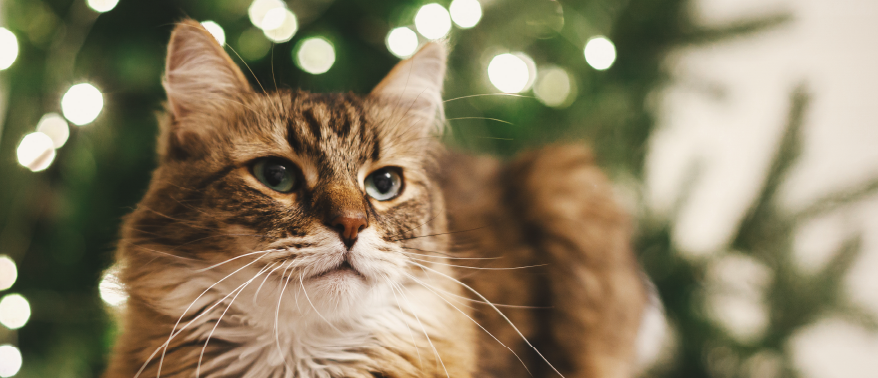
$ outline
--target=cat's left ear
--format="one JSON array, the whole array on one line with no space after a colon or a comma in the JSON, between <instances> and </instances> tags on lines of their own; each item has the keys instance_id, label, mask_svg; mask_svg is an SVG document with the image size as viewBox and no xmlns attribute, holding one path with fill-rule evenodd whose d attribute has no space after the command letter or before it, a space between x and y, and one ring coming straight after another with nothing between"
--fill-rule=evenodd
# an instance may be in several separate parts
<instances>
[{"instance_id":1,"label":"cat's left ear","mask_svg":"<svg viewBox=\"0 0 878 378\"><path fill-rule=\"evenodd\" d=\"M372 94L384 97L398 99L399 105L408 109L407 114L417 117L426 124L438 128L430 131L440 133L444 120L443 103L441 95L446 68L446 61L447 53L445 45L439 42L430 42L424 46L413 56L397 64L385 78L373 89Z\"/></svg>"}]
</instances>

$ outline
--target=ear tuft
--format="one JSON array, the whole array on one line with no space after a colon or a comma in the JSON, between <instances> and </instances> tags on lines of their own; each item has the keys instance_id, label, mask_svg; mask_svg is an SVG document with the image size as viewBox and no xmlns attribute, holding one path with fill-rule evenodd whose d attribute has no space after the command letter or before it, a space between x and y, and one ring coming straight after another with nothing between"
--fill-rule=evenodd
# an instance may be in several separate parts
<instances>
[{"instance_id":1,"label":"ear tuft","mask_svg":"<svg viewBox=\"0 0 878 378\"><path fill-rule=\"evenodd\" d=\"M408 113L419 117L432 126L437 126L436 132L441 132L442 124L444 120L442 90L446 67L447 50L445 44L438 42L430 42L423 46L415 55L397 64L385 78L373 89L372 94L400 99L400 105L410 109Z\"/></svg>"},{"instance_id":2,"label":"ear tuft","mask_svg":"<svg viewBox=\"0 0 878 378\"><path fill-rule=\"evenodd\" d=\"M173 116L177 119L183 118L193 112L203 112L227 105L223 100L244 93L252 92L252 89L239 67L234 63L215 38L199 22L189 19L178 24L172 33L168 49L165 78L163 83L168 97L169 106Z\"/></svg>"}]
</instances>

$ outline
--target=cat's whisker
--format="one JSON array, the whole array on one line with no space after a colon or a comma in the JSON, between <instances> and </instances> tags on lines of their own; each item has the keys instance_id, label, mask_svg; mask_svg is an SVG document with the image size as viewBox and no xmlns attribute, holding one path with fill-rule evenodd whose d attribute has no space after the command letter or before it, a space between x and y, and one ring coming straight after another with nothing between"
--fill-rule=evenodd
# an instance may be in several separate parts
<instances>
[{"instance_id":1,"label":"cat's whisker","mask_svg":"<svg viewBox=\"0 0 878 378\"><path fill-rule=\"evenodd\" d=\"M200 269L193 271L196 273L201 273L215 268L221 266L230 262L238 259L256 254L267 254L267 253L283 251L285 249L268 249L270 250L265 250L252 252L241 255L228 259L224 261L210 266L205 268Z\"/></svg>"},{"instance_id":2,"label":"cat's whisker","mask_svg":"<svg viewBox=\"0 0 878 378\"><path fill-rule=\"evenodd\" d=\"M316 314L325 322L332 328L341 334L343 334L343 332L337 328L326 318L317 310L307 293L306 289L303 282L303 275L300 274L299 279L302 290L307 300Z\"/></svg>"},{"instance_id":3,"label":"cat's whisker","mask_svg":"<svg viewBox=\"0 0 878 378\"><path fill-rule=\"evenodd\" d=\"M427 331L416 312L412 307L412 305L407 296L402 289L402 287L397 285L400 294L404 299L422 330L428 342L439 362L443 368L446 374L447 378L450 378L446 367L439 354L437 349L433 343Z\"/></svg>"},{"instance_id":4,"label":"cat's whisker","mask_svg":"<svg viewBox=\"0 0 878 378\"><path fill-rule=\"evenodd\" d=\"M211 338L221 322L223 318L239 295L243 292L246 287L267 270L268 266L261 269L251 279L240 285L235 289L237 292L231 300L226 308L222 313L206 339L205 343L200 354L196 370L196 378L199 378L204 354Z\"/></svg>"},{"instance_id":5,"label":"cat's whisker","mask_svg":"<svg viewBox=\"0 0 878 378\"><path fill-rule=\"evenodd\" d=\"M442 101L445 103L463 99L478 97L493 96L506 96L513 97L530 98L534 98L534 96L523 95L519 94L511 93L489 93L487 94L479 94L467 95L449 99Z\"/></svg>"},{"instance_id":6,"label":"cat's whisker","mask_svg":"<svg viewBox=\"0 0 878 378\"><path fill-rule=\"evenodd\" d=\"M277 270L282 267L284 263L281 263L275 268L268 273L258 287L253 297L253 304L256 305L256 302L261 289L266 282L273 273ZM269 266L273 266L278 263L277 262L276 262Z\"/></svg>"},{"instance_id":7,"label":"cat's whisker","mask_svg":"<svg viewBox=\"0 0 878 378\"><path fill-rule=\"evenodd\" d=\"M482 301L455 294L446 290L431 285L432 288L445 294L452 296L461 300L470 302L480 304L488 305L488 302ZM504 308L519 309L550 309L553 307L537 306L532 306L514 305L494 303L495 306ZM467 305L468 308L474 308L471 306Z\"/></svg>"},{"instance_id":8,"label":"cat's whisker","mask_svg":"<svg viewBox=\"0 0 878 378\"><path fill-rule=\"evenodd\" d=\"M460 120L470 120L474 119L483 120L487 120L494 121L514 126L515 124L511 122L499 119L486 117L456 117L454 118L450 118L446 119L447 121Z\"/></svg>"},{"instance_id":9,"label":"cat's whisker","mask_svg":"<svg viewBox=\"0 0 878 378\"><path fill-rule=\"evenodd\" d=\"M242 270L257 262L265 256L263 253L251 262L239 268L208 287L198 296L190 304L176 322L167 341L160 347L163 349L157 373L157 378L160 378L161 371L167 349L174 337L187 328L195 321L210 311L212 308L202 312L197 316L188 322L183 328L178 331L176 330L182 320L196 302L214 287ZM151 360L151 356L144 364L135 376L134 378L138 378L140 374Z\"/></svg>"},{"instance_id":10,"label":"cat's whisker","mask_svg":"<svg viewBox=\"0 0 878 378\"><path fill-rule=\"evenodd\" d=\"M474 231L485 228L488 226L483 226L475 228L466 230L454 231L432 234L416 236L406 238L394 239L389 241L402 241L416 239L421 238L438 236L454 234Z\"/></svg>"},{"instance_id":11,"label":"cat's whisker","mask_svg":"<svg viewBox=\"0 0 878 378\"><path fill-rule=\"evenodd\" d=\"M274 322L274 330L277 350L283 360L286 369L292 371L287 361L286 356L281 347L279 339L279 330L278 325L280 308L285 290L292 276L290 274L287 278L280 292ZM287 267L282 274L281 278L286 275L288 269L292 267L294 261L290 261Z\"/></svg>"},{"instance_id":12,"label":"cat's whisker","mask_svg":"<svg viewBox=\"0 0 878 378\"><path fill-rule=\"evenodd\" d=\"M433 290L432 286L420 281L415 277L407 273L408 278L419 284L444 301L471 321L497 342L499 344L510 351L521 363L530 376L534 377L527 366L514 350L509 347L502 342L478 322L469 315L450 302L440 294Z\"/></svg>"},{"instance_id":13,"label":"cat's whisker","mask_svg":"<svg viewBox=\"0 0 878 378\"><path fill-rule=\"evenodd\" d=\"M410 259L427 263L437 264L447 266L467 269L482 270L496 270L500 271L507 270L515 270L546 266L549 264L543 264L533 265L514 267L502 267L498 268L482 267L478 267L459 265L451 264L428 260L419 259L414 257L408 257Z\"/></svg>"},{"instance_id":14,"label":"cat's whisker","mask_svg":"<svg viewBox=\"0 0 878 378\"><path fill-rule=\"evenodd\" d=\"M250 73L253 78L257 83L261 89L264 94L266 91L264 87L261 83L256 76L254 72L251 68L241 56L230 44L226 44L226 45L237 57Z\"/></svg>"},{"instance_id":15,"label":"cat's whisker","mask_svg":"<svg viewBox=\"0 0 878 378\"><path fill-rule=\"evenodd\" d=\"M515 330L524 342L536 352L546 364L554 370L559 376L564 377L542 354L537 348L533 346L530 342L508 317L491 302L479 292L463 282L436 270L417 263L411 262L411 263L419 266L424 269L428 270L448 279L459 284L483 300Z\"/></svg>"},{"instance_id":16,"label":"cat's whisker","mask_svg":"<svg viewBox=\"0 0 878 378\"><path fill-rule=\"evenodd\" d=\"M419 367L423 367L423 362L420 353L420 348L415 341L413 333L410 327L407 322L403 321L403 323L406 327L410 335L412 345L416 352L418 359ZM401 316L405 316L405 312L402 310L400 302L398 297L397 297L395 288L391 280L388 275L382 275L387 283L396 302L398 308L400 312Z\"/></svg>"},{"instance_id":17,"label":"cat's whisker","mask_svg":"<svg viewBox=\"0 0 878 378\"><path fill-rule=\"evenodd\" d=\"M410 252L399 251L400 253L408 255L412 255L426 257L439 259L458 260L492 260L501 259L504 257L488 257L484 258L476 257L459 257L441 256L437 256L426 254ZM405 247L401 247L407 249L419 250L420 249ZM443 254L439 252L427 251L428 252ZM446 253L442 255L447 255Z\"/></svg>"}]
</instances>

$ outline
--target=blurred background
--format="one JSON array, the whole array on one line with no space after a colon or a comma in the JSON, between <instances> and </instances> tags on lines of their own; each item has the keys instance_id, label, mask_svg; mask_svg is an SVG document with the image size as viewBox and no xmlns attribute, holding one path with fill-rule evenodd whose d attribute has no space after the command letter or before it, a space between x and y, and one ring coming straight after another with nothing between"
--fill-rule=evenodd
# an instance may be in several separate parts
<instances>
[{"instance_id":1,"label":"blurred background","mask_svg":"<svg viewBox=\"0 0 878 378\"><path fill-rule=\"evenodd\" d=\"M434 0L147 0L0 0L0 345L0 377L97 377L102 373L115 330L106 309L125 300L103 273L111 264L119 223L144 193L155 162L156 117L164 98L160 82L166 44L174 22L188 16L202 22L263 88L368 92L395 63L431 39L448 39L452 47L446 90L449 144L461 150L505 156L552 141L587 143L616 184L618 197L637 218L635 247L665 306L666 316L648 318L642 351L644 377L878 377L878 93L878 3L865 0Z\"/></svg>"}]
</instances>

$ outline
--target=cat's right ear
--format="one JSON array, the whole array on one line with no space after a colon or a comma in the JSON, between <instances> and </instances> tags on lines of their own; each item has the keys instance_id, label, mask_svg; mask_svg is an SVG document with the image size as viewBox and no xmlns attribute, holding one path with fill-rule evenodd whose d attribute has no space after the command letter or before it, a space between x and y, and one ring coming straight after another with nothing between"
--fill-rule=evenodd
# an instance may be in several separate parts
<instances>
[{"instance_id":1,"label":"cat's right ear","mask_svg":"<svg viewBox=\"0 0 878 378\"><path fill-rule=\"evenodd\" d=\"M443 83L445 75L447 53L446 46L441 42L430 42L424 46L415 54L411 57L398 63L384 79L373 89L372 94L386 97L400 99L396 102L407 109L406 114L414 117L425 125L429 125L427 130L436 133L441 133L444 117L442 95Z\"/></svg>"},{"instance_id":2,"label":"cat's right ear","mask_svg":"<svg viewBox=\"0 0 878 378\"><path fill-rule=\"evenodd\" d=\"M171 35L166 64L166 71L163 84L167 94L169 109L175 120L181 120L196 112L211 112L228 106L228 102L240 94L253 92L252 88L241 70L232 60L215 38L199 23L190 19L178 24Z\"/></svg>"}]
</instances>

